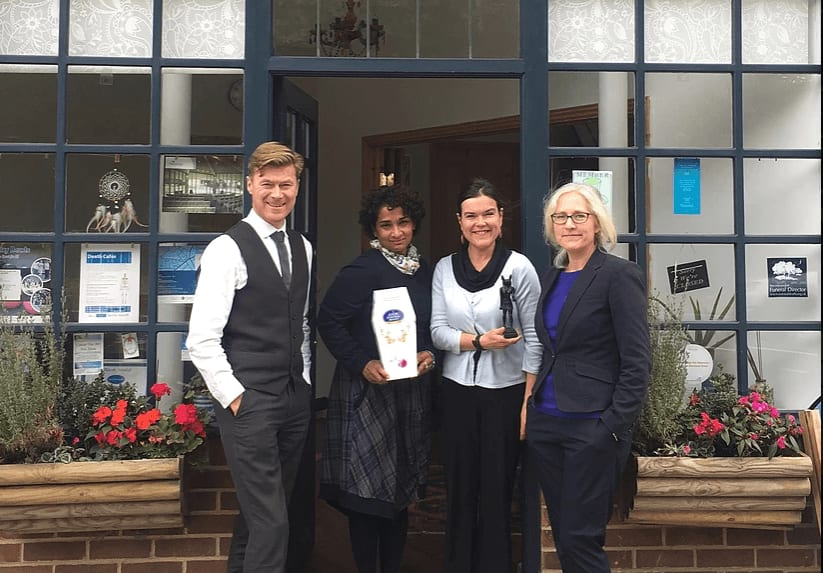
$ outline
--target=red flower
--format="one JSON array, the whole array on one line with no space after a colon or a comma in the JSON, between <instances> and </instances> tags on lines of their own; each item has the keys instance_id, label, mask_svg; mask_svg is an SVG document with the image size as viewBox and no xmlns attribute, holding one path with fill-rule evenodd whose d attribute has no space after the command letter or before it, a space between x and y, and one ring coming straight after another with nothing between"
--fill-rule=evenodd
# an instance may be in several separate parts
<instances>
[{"instance_id":1,"label":"red flower","mask_svg":"<svg viewBox=\"0 0 823 573\"><path fill-rule=\"evenodd\" d=\"M105 435L105 440L108 445L115 446L117 445L121 436L121 432L115 430L111 430Z\"/></svg>"},{"instance_id":2,"label":"red flower","mask_svg":"<svg viewBox=\"0 0 823 573\"><path fill-rule=\"evenodd\" d=\"M100 406L97 410L92 417L93 424L96 426L101 424L105 422L109 419L112 414L112 410L107 406Z\"/></svg>"},{"instance_id":3,"label":"red flower","mask_svg":"<svg viewBox=\"0 0 823 573\"><path fill-rule=\"evenodd\" d=\"M111 425L116 426L122 424L125 418L126 414L127 401L121 399L117 401L116 407L111 416Z\"/></svg>"},{"instance_id":4,"label":"red flower","mask_svg":"<svg viewBox=\"0 0 823 573\"><path fill-rule=\"evenodd\" d=\"M155 383L149 390L150 393L155 396L155 398L159 400L162 396L166 395L170 395L171 391L170 387L164 383Z\"/></svg>"},{"instance_id":5,"label":"red flower","mask_svg":"<svg viewBox=\"0 0 823 573\"><path fill-rule=\"evenodd\" d=\"M690 398L689 405L691 406L695 406L699 404L700 404L700 399L698 395L694 393L693 393Z\"/></svg>"},{"instance_id":6,"label":"red flower","mask_svg":"<svg viewBox=\"0 0 823 573\"><path fill-rule=\"evenodd\" d=\"M133 426L126 429L123 433L124 437L128 439L129 443L134 443L137 438L137 429Z\"/></svg>"},{"instance_id":7,"label":"red flower","mask_svg":"<svg viewBox=\"0 0 823 573\"><path fill-rule=\"evenodd\" d=\"M146 430L153 424L159 420L161 416L161 412L156 407L146 412L140 413L136 418L135 422L138 429L142 430Z\"/></svg>"}]
</instances>

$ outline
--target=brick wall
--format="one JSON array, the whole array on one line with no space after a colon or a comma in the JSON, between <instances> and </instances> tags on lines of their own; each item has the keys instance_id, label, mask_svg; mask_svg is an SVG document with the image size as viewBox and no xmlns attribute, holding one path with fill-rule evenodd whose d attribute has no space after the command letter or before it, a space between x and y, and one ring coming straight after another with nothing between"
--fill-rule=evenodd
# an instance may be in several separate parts
<instances>
[{"instance_id":1,"label":"brick wall","mask_svg":"<svg viewBox=\"0 0 823 573\"><path fill-rule=\"evenodd\" d=\"M808 504L801 525L793 529L773 530L730 528L667 527L624 524L614 520L607 529L606 548L614 573L673 573L677 572L734 573L793 573L821 571L821 541L813 508ZM542 541L543 573L561 573L547 516L544 507Z\"/></svg>"},{"instance_id":2,"label":"brick wall","mask_svg":"<svg viewBox=\"0 0 823 573\"><path fill-rule=\"evenodd\" d=\"M183 528L81 533L28 534L15 537L0 537L0 573L213 573L225 571L225 562L236 512L236 501L230 475L218 440L208 440L209 464L197 470L187 466L184 471L184 504L186 517Z\"/></svg>"}]
</instances>

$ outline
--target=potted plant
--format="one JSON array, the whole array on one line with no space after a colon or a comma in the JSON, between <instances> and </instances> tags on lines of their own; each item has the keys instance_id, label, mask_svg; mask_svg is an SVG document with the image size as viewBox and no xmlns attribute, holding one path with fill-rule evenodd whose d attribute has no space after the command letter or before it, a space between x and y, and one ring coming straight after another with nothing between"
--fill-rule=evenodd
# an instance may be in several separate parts
<instances>
[{"instance_id":1,"label":"potted plant","mask_svg":"<svg viewBox=\"0 0 823 573\"><path fill-rule=\"evenodd\" d=\"M91 382L63 378L63 344L46 318L39 330L0 319L0 406L0 532L78 531L163 528L182 526L181 475L183 456L194 452L204 440L206 413L190 403L180 403L164 411L158 404L171 391L165 383L153 384L148 396L138 396L131 385L115 386L99 377Z\"/></svg>"},{"instance_id":2,"label":"potted plant","mask_svg":"<svg viewBox=\"0 0 823 573\"><path fill-rule=\"evenodd\" d=\"M622 509L627 522L670 525L765 527L789 526L799 523L811 486L812 462L802 452L800 440L803 430L792 415L782 415L772 404L772 389L762 382L739 397L735 378L719 366L708 382L685 397L685 358L681 350L687 339L681 324L670 320L673 306L669 305L664 309L652 298L649 305L653 364L647 399L637 424L633 446L635 464L631 464L632 501Z\"/></svg>"}]
</instances>

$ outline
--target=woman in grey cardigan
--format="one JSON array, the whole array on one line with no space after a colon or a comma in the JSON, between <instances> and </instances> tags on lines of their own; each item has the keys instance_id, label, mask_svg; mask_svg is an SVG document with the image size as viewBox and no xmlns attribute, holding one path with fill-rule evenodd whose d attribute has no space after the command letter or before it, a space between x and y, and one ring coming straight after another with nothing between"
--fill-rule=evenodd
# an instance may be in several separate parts
<instances>
[{"instance_id":1,"label":"woman in grey cardigan","mask_svg":"<svg viewBox=\"0 0 823 573\"><path fill-rule=\"evenodd\" d=\"M458 197L458 222L464 243L459 251L440 260L433 275L431 328L434 345L443 351L443 431L447 494L447 512L445 569L448 573L505 572L512 570L510 511L521 436L524 430L524 395L527 378L532 384L539 367L540 349L533 322L539 291L538 277L532 265L525 256L506 247L502 240L503 203L498 193L488 181L477 179ZM504 337L503 315L501 293L504 278L511 280L511 314L517 337Z\"/></svg>"}]
</instances>

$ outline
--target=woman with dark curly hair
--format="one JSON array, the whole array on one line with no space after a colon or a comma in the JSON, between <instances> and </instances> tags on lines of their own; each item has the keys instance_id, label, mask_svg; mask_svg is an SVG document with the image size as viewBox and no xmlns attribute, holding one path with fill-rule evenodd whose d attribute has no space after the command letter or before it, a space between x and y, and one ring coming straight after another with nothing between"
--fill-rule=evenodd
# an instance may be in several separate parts
<instances>
[{"instance_id":1,"label":"woman with dark curly hair","mask_svg":"<svg viewBox=\"0 0 823 573\"><path fill-rule=\"evenodd\" d=\"M320 496L348 517L350 538L355 562L360 573L378 571L390 573L399 571L408 525L407 507L423 495L430 453L431 432L430 423L429 375L436 363L429 327L431 304L431 269L411 243L414 234L426 212L418 194L399 186L384 186L373 190L363 198L359 220L366 236L371 237L370 248L340 270L320 305L317 324L320 335L337 362L329 395L326 438L321 467ZM416 316L416 377L392 380L381 361L371 320L374 290L406 287Z\"/></svg>"}]
</instances>

